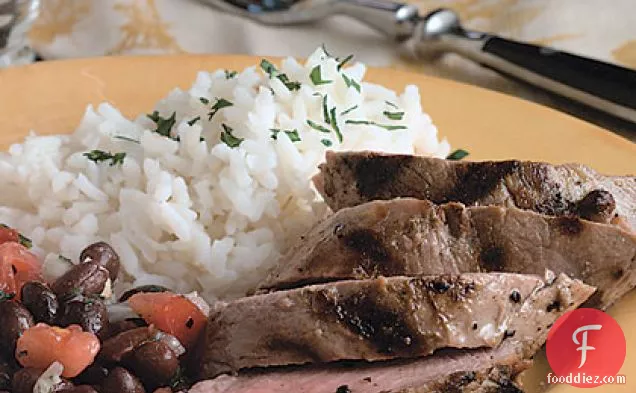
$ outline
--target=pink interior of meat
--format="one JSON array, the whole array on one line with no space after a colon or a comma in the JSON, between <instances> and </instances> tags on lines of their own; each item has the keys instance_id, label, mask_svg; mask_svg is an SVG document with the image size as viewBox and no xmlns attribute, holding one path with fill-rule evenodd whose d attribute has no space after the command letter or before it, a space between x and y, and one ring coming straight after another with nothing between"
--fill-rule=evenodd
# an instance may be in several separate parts
<instances>
[{"instance_id":1,"label":"pink interior of meat","mask_svg":"<svg viewBox=\"0 0 636 393\"><path fill-rule=\"evenodd\" d=\"M366 392L397 391L411 387L417 387L438 378L457 372L484 369L492 366L495 362L499 364L509 364L514 360L511 353L504 353L501 348L497 350L443 351L433 356L411 360L393 361L370 363L355 363L355 367L345 364L333 364L326 366L311 366L287 368L279 368L274 371L245 373L237 377L224 375L212 380L200 382L191 389L189 393L286 393L290 392L303 393L334 393L341 385L347 385L353 392Z\"/></svg>"}]
</instances>

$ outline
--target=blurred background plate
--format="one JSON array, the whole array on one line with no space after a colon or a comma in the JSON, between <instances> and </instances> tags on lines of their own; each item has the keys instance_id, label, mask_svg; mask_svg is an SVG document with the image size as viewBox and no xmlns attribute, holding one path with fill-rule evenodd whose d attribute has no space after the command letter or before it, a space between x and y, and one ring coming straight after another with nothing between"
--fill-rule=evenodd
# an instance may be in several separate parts
<instances>
[{"instance_id":1,"label":"blurred background plate","mask_svg":"<svg viewBox=\"0 0 636 393\"><path fill-rule=\"evenodd\" d=\"M370 69L366 80L400 90L407 84L419 85L423 109L431 115L442 137L447 137L453 148L468 149L471 160L500 159L510 158L549 161L553 163L581 162L607 174L636 174L636 144L593 125L548 108L499 93L451 81L387 69ZM125 116L134 117L151 109L154 103L175 87L189 88L198 70L238 69L257 64L261 58L245 56L200 56L187 55L166 57L127 57L53 61L19 68L0 70L0 145L5 149L34 130L41 134L69 133L76 127L87 105L108 101L120 109ZM621 373L627 376L628 385L596 387L595 392L636 392L636 361L633 356L636 352L636 292L609 311L623 327L627 341L627 357ZM527 374L524 381L529 393L537 392L547 369L541 359L537 366ZM550 391L562 393L579 391L569 386L559 386Z\"/></svg>"}]
</instances>

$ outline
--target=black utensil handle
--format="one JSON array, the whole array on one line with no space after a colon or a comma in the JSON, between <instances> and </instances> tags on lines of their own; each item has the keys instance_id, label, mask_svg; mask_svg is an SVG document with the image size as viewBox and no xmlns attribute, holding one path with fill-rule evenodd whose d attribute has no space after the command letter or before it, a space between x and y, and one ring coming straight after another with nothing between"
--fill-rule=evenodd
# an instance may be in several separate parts
<instances>
[{"instance_id":1,"label":"black utensil handle","mask_svg":"<svg viewBox=\"0 0 636 393\"><path fill-rule=\"evenodd\" d=\"M482 49L483 51L526 69L538 75L552 80L613 103L627 108L636 109L636 71L623 67L535 45L517 42L499 37L493 36L487 39Z\"/></svg>"}]
</instances>

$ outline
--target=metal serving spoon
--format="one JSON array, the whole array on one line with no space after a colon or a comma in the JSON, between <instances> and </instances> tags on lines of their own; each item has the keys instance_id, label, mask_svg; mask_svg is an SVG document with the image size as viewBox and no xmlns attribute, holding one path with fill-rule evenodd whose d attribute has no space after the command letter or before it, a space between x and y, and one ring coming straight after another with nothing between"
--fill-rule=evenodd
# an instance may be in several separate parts
<instances>
[{"instance_id":1,"label":"metal serving spoon","mask_svg":"<svg viewBox=\"0 0 636 393\"><path fill-rule=\"evenodd\" d=\"M382 32L398 42L411 41L419 52L426 53L433 51L454 52L501 73L578 102L616 117L636 123L636 71L615 65L543 47L502 38L495 35L467 30L462 27L456 13L447 9L438 9L422 17L415 6L386 0L202 0L224 11L243 16L268 25L289 25L313 22L334 14L344 14L357 19Z\"/></svg>"}]
</instances>

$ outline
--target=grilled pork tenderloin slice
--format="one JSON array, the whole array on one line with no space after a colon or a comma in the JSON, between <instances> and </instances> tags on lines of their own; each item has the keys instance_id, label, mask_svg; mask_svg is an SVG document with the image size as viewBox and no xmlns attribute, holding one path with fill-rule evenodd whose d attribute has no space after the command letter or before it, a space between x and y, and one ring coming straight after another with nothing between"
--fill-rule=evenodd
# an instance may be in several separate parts
<instances>
[{"instance_id":1,"label":"grilled pork tenderloin slice","mask_svg":"<svg viewBox=\"0 0 636 393\"><path fill-rule=\"evenodd\" d=\"M293 391L299 393L335 393L339 387L345 386L353 393L420 393L446 391L444 387L454 387L459 392L499 392L497 385L512 389L511 379L520 371L530 366L528 361L544 343L549 329L558 317L580 305L594 292L594 288L563 275L556 277L546 274L546 278L521 302L514 317L509 319L507 333L499 345L493 348L454 350L443 349L425 357L372 362L361 361L243 370L232 376L223 375L211 380L201 382L192 388L191 393L285 393ZM216 363L211 364L204 358L201 377L208 378L215 375L218 369ZM292 332L295 328L295 323L291 320L287 327ZM506 378L500 379L493 377L503 372ZM206 351L210 351L212 343L208 341ZM456 380L461 375L465 376L465 381ZM516 300L517 296L513 295L511 301ZM209 329L208 334L215 334ZM441 295L435 294L433 299ZM463 329L473 329L469 326Z\"/></svg>"},{"instance_id":2,"label":"grilled pork tenderloin slice","mask_svg":"<svg viewBox=\"0 0 636 393\"><path fill-rule=\"evenodd\" d=\"M605 309L636 285L636 235L611 225L597 223L570 217L553 217L525 210L495 206L466 207L457 203L437 205L425 200L403 198L389 201L375 201L339 211L310 230L281 259L280 263L260 285L263 290L295 287L311 283L382 276L456 274L470 272L499 272L542 274L546 269L572 276L598 288L597 293L588 305Z\"/></svg>"},{"instance_id":3,"label":"grilled pork tenderloin slice","mask_svg":"<svg viewBox=\"0 0 636 393\"><path fill-rule=\"evenodd\" d=\"M337 282L243 298L227 303L218 304L208 320L204 358L208 377L245 368L354 360L374 361L394 358L425 356L440 348L477 348L498 346L505 335L510 322L543 282L539 276L499 273L469 273L456 276L397 277Z\"/></svg>"},{"instance_id":4,"label":"grilled pork tenderloin slice","mask_svg":"<svg viewBox=\"0 0 636 393\"><path fill-rule=\"evenodd\" d=\"M313 181L333 211L375 200L387 200L399 197L411 197L430 200L436 203L455 201L468 205L498 205L530 210L549 215L572 215L598 222L619 224L632 231L636 231L636 176L605 176L581 164L550 165L546 163L514 160L506 161L467 162L408 155L395 155L367 152L327 152L325 163L320 166L320 172Z\"/></svg>"},{"instance_id":5,"label":"grilled pork tenderloin slice","mask_svg":"<svg viewBox=\"0 0 636 393\"><path fill-rule=\"evenodd\" d=\"M454 393L524 393L515 382L519 373L527 369L532 362L523 361L510 365L499 365L479 369L479 363L471 364L467 354L453 356L441 353L433 358L404 362L396 361L382 362L376 365L348 363L332 365L325 367L290 367L273 371L262 370L258 372L249 371L238 376L223 375L211 380L201 382L190 389L188 393L287 393L291 392L306 393L439 393L443 392ZM409 378L409 382L414 383L414 387L387 390L391 378ZM459 363L471 371L459 371L449 374L444 370L454 363ZM488 361L483 357L484 351L472 355L474 362ZM420 374L414 378L415 373Z\"/></svg>"}]
</instances>

